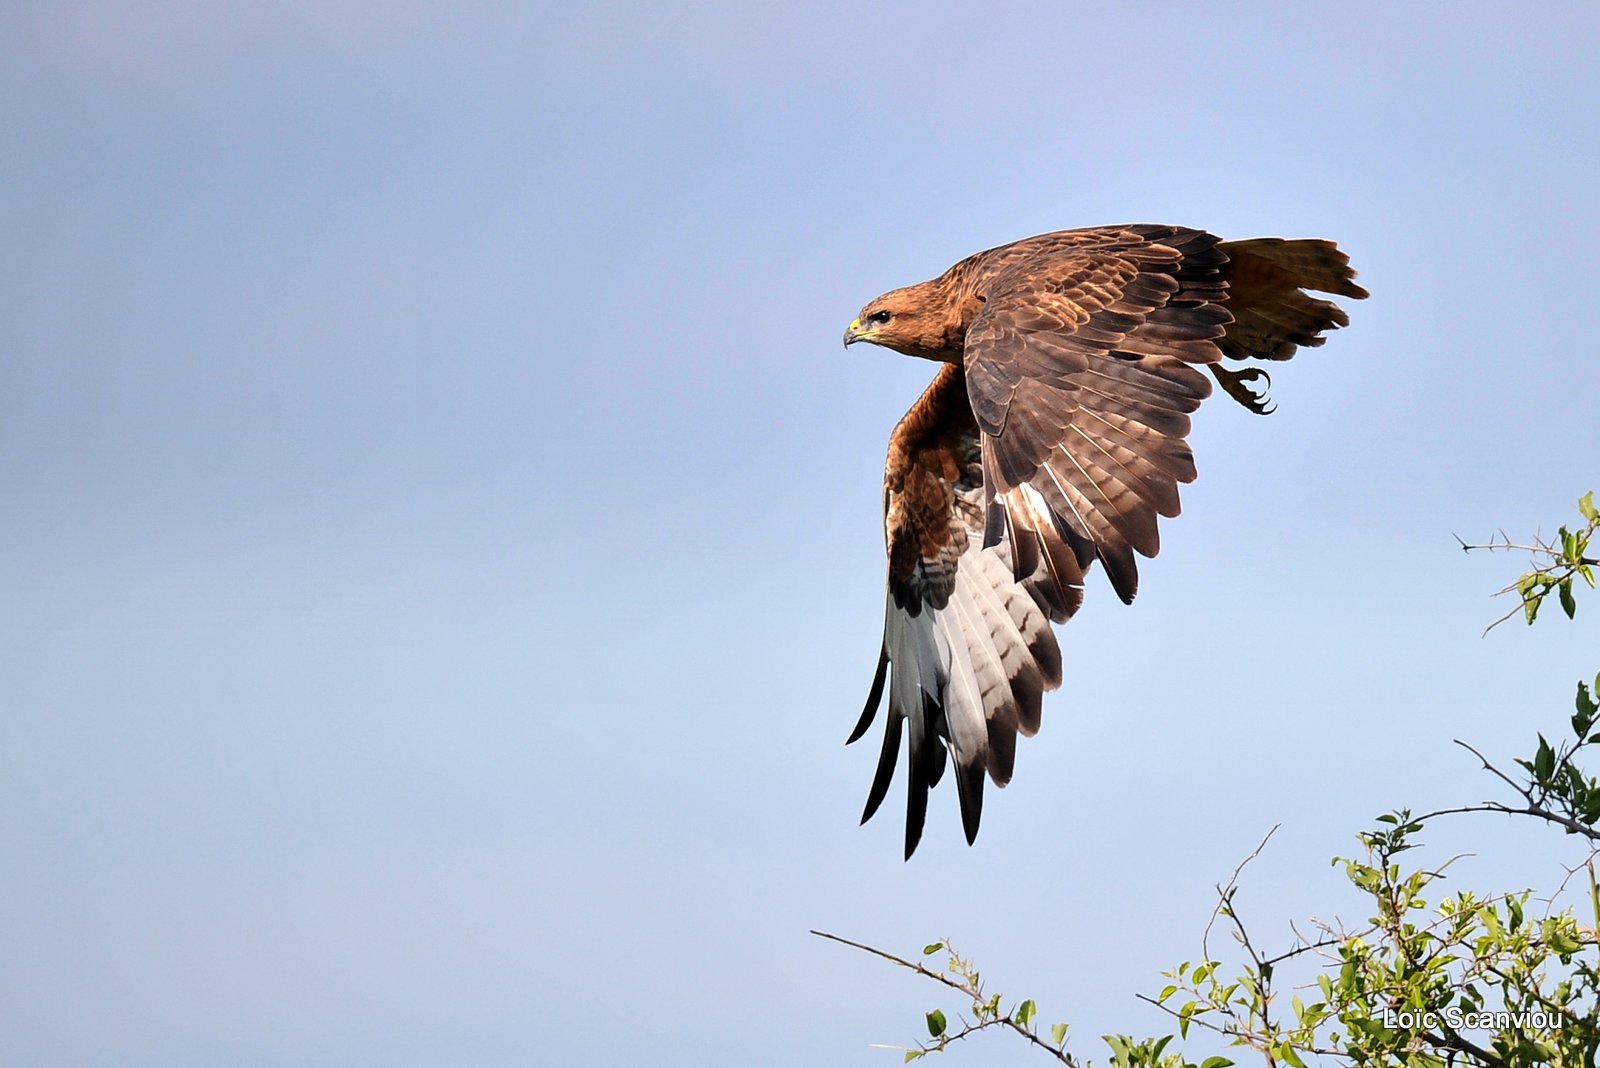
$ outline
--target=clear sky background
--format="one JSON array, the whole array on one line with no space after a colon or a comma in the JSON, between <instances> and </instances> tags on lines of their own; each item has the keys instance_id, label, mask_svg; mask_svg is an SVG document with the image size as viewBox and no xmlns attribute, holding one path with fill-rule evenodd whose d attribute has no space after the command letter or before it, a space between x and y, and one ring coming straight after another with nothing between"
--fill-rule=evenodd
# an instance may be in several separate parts
<instances>
[{"instance_id":1,"label":"clear sky background","mask_svg":"<svg viewBox=\"0 0 1600 1068\"><path fill-rule=\"evenodd\" d=\"M1600 237L1600 8L1502 5L458 5L161 1L9 4L0 15L0 456L0 1062L22 1065L899 1064L869 1042L909 1042L939 991L805 932L816 926L906 952L948 935L979 958L997 990L1033 996L1097 1058L1102 1032L1162 1032L1166 1022L1132 997L1197 948L1215 884L1279 821L1239 900L1267 939L1306 915L1364 914L1327 861L1386 808L1478 800L1493 788L1449 738L1521 755L1536 729L1563 730L1575 680L1600 668L1592 618L1483 632L1520 560L1463 556L1452 538L1550 530L1599 479L1593 294ZM969 850L946 785L914 862L900 861L901 782L875 822L856 828L878 743L842 748L870 678L881 626L880 478L885 436L934 368L838 338L861 303L981 248L1050 229L1135 220L1340 241L1373 294L1328 345L1280 369L1270 420L1213 401L1192 435L1201 473L1129 609L1097 578L1062 639L1069 676ZM1485 822L1431 835L1440 855L1470 850L1456 880L1496 890L1558 875L1575 848L1556 836ZM950 1054L953 1064L1028 1053L998 1042Z\"/></svg>"}]
</instances>

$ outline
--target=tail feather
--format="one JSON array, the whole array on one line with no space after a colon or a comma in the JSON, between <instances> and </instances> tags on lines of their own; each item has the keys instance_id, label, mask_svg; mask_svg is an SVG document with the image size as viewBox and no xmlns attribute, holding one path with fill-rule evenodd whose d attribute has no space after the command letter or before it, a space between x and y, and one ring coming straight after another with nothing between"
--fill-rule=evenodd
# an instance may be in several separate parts
<instances>
[{"instance_id":1,"label":"tail feather","mask_svg":"<svg viewBox=\"0 0 1600 1068\"><path fill-rule=\"evenodd\" d=\"M1229 287L1227 307L1235 318L1218 345L1226 357L1286 360L1299 348L1322 345L1324 332L1348 325L1348 315L1333 303L1310 296L1305 289L1358 299L1366 298L1368 292L1354 282L1355 273L1349 266L1348 256L1327 240L1265 238L1221 243L1218 247L1230 258L1224 272Z\"/></svg>"}]
</instances>

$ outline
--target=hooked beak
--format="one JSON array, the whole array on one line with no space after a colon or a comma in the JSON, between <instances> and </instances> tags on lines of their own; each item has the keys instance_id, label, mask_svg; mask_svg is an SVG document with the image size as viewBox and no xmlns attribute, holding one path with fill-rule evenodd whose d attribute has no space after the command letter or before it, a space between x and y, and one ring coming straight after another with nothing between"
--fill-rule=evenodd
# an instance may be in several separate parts
<instances>
[{"instance_id":1,"label":"hooked beak","mask_svg":"<svg viewBox=\"0 0 1600 1068\"><path fill-rule=\"evenodd\" d=\"M857 319L852 321L844 334L843 341L844 346L846 347L862 339L859 333L861 326L860 320Z\"/></svg>"}]
</instances>

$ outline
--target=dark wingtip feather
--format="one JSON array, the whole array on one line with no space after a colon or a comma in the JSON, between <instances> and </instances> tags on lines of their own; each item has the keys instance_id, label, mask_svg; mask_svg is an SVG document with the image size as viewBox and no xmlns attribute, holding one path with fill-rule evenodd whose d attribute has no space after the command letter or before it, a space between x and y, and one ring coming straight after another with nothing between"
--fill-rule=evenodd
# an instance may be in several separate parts
<instances>
[{"instance_id":1,"label":"dark wingtip feather","mask_svg":"<svg viewBox=\"0 0 1600 1068\"><path fill-rule=\"evenodd\" d=\"M920 841L926 819L928 784L915 773L915 763L913 762L912 780L907 796L907 808L904 843L904 859L909 861Z\"/></svg>"},{"instance_id":2,"label":"dark wingtip feather","mask_svg":"<svg viewBox=\"0 0 1600 1068\"><path fill-rule=\"evenodd\" d=\"M1126 604L1131 604L1137 594L1138 576L1132 549L1126 545L1107 542L1099 547L1098 555L1116 594Z\"/></svg>"},{"instance_id":3,"label":"dark wingtip feather","mask_svg":"<svg viewBox=\"0 0 1600 1068\"><path fill-rule=\"evenodd\" d=\"M1052 599L1060 613L1049 616L1053 621L1062 622L1071 617L1081 605L1083 600L1082 569L1078 562L1077 550L1064 535L1064 525L1053 513L1048 517L1046 529L1039 530L1043 561L1047 568L1055 593Z\"/></svg>"},{"instance_id":4,"label":"dark wingtip feather","mask_svg":"<svg viewBox=\"0 0 1600 1068\"><path fill-rule=\"evenodd\" d=\"M860 739L873 722L881 700L887 676L888 658L887 646L883 646L880 651L880 655L869 693L863 710L857 724L845 743L849 745Z\"/></svg>"},{"instance_id":5,"label":"dark wingtip feather","mask_svg":"<svg viewBox=\"0 0 1600 1068\"><path fill-rule=\"evenodd\" d=\"M929 790L936 785L942 777L946 761L945 749L937 737L935 725L943 722L944 710L940 702L924 691L921 695L923 722L928 728L922 736L921 748L917 746L915 733L908 751L908 773L907 812L905 834L905 858L909 860L921 838L926 818Z\"/></svg>"},{"instance_id":6,"label":"dark wingtip feather","mask_svg":"<svg viewBox=\"0 0 1600 1068\"><path fill-rule=\"evenodd\" d=\"M1052 640L1050 647L1056 653L1052 673L1048 670L1051 665L1040 665L1037 670L1025 672L1012 679L1011 686L1015 703L1015 713L1017 728L1025 737L1032 737L1039 731L1042 720L1042 703L1047 681L1051 689L1061 684L1061 665L1058 649ZM1035 661L1039 659L1038 654L1034 652Z\"/></svg>"},{"instance_id":7,"label":"dark wingtip feather","mask_svg":"<svg viewBox=\"0 0 1600 1068\"><path fill-rule=\"evenodd\" d=\"M878 763L861 819L861 823L866 823L875 813L886 796L892 781L900 744L901 732L903 720L899 716L890 715Z\"/></svg>"},{"instance_id":8,"label":"dark wingtip feather","mask_svg":"<svg viewBox=\"0 0 1600 1068\"><path fill-rule=\"evenodd\" d=\"M944 711L942 704L930 695L923 693L923 723L927 725L929 734L925 735L923 750L916 756L920 761L923 778L928 788L936 787L942 779L946 764L946 754L944 746L938 741L937 733L943 731Z\"/></svg>"},{"instance_id":9,"label":"dark wingtip feather","mask_svg":"<svg viewBox=\"0 0 1600 1068\"><path fill-rule=\"evenodd\" d=\"M1014 699L1002 705L990 715L987 725L988 748L987 755L987 772L997 786L1004 787L1010 780L1014 772L1019 713Z\"/></svg>"},{"instance_id":10,"label":"dark wingtip feather","mask_svg":"<svg viewBox=\"0 0 1600 1068\"><path fill-rule=\"evenodd\" d=\"M972 846L977 835L982 814L985 768L977 762L958 768L956 779L959 804L967 843Z\"/></svg>"}]
</instances>

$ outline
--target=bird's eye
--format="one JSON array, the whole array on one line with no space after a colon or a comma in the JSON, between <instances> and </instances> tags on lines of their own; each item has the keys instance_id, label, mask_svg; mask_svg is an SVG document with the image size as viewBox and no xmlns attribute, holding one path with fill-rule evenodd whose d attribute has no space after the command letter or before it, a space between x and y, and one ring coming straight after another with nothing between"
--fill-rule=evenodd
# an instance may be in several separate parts
<instances>
[{"instance_id":1,"label":"bird's eye","mask_svg":"<svg viewBox=\"0 0 1600 1068\"><path fill-rule=\"evenodd\" d=\"M873 313L867 317L867 322L872 324L879 325L887 324L891 318L891 313L886 310L880 310Z\"/></svg>"}]
</instances>

